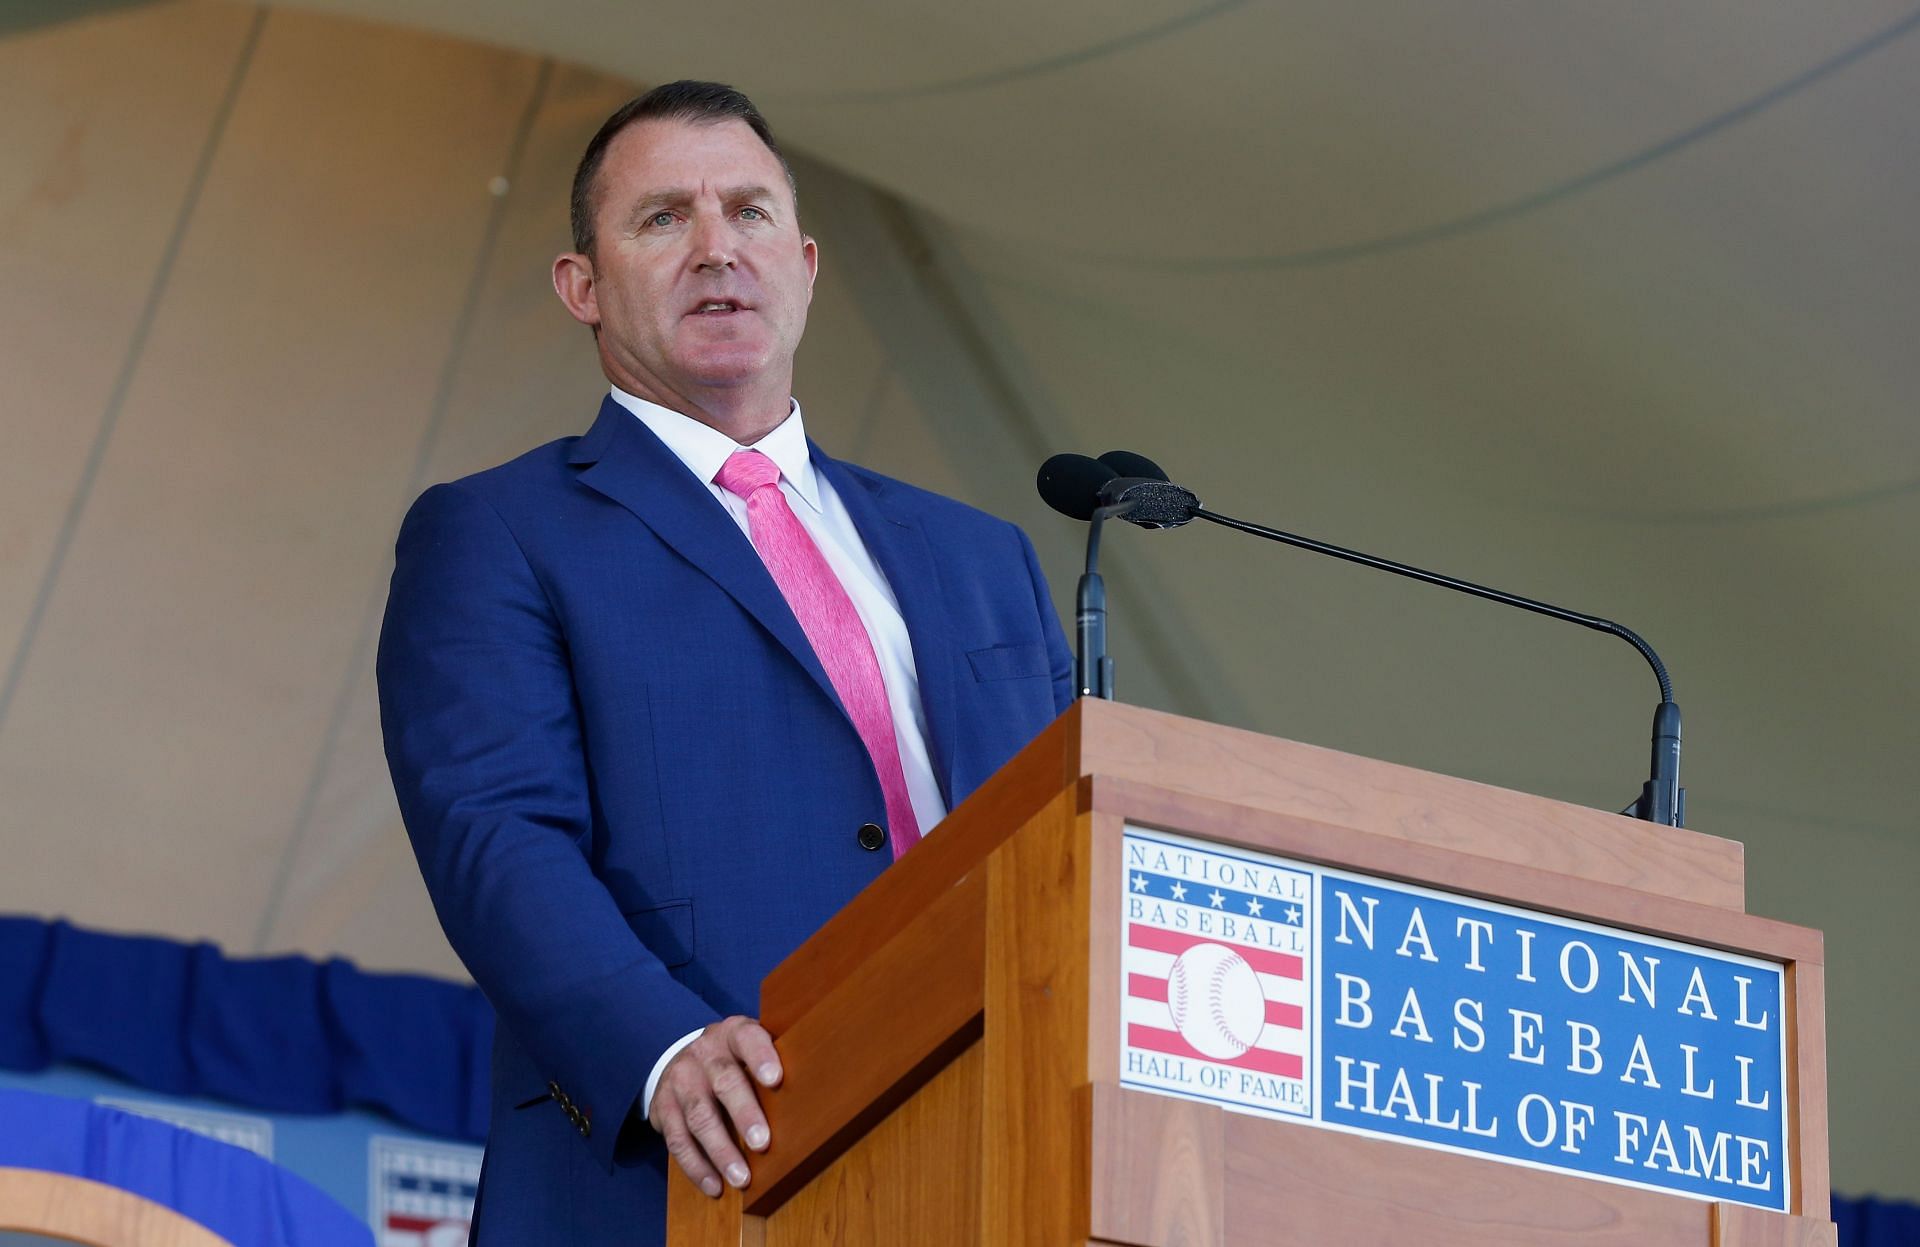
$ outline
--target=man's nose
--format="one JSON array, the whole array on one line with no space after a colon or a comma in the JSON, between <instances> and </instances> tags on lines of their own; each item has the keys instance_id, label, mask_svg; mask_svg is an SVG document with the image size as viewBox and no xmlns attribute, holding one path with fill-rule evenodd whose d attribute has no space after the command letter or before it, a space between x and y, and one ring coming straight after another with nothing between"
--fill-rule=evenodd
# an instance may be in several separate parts
<instances>
[{"instance_id":1,"label":"man's nose","mask_svg":"<svg viewBox=\"0 0 1920 1247\"><path fill-rule=\"evenodd\" d=\"M735 262L724 222L704 216L695 224L693 240L696 267L703 269L718 269L731 268Z\"/></svg>"}]
</instances>

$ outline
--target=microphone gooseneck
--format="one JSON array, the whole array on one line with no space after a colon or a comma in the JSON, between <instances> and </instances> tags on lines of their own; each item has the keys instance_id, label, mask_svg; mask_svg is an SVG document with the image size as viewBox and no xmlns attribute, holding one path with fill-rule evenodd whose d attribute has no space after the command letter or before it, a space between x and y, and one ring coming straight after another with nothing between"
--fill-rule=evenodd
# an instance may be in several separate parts
<instances>
[{"instance_id":1,"label":"microphone gooseneck","mask_svg":"<svg viewBox=\"0 0 1920 1247\"><path fill-rule=\"evenodd\" d=\"M1239 531L1572 623L1628 641L1649 664L1659 684L1661 699L1654 716L1652 774L1631 810L1639 819L1683 827L1685 790L1679 785L1680 709L1673 699L1671 682L1664 665L1652 647L1634 631L1614 621L1574 611L1438 573L1233 518L1195 506L1193 516Z\"/></svg>"},{"instance_id":2,"label":"microphone gooseneck","mask_svg":"<svg viewBox=\"0 0 1920 1247\"><path fill-rule=\"evenodd\" d=\"M1650 645L1634 631L1613 621L1209 511L1192 492L1172 482L1156 462L1134 452L1113 449L1096 459L1074 454L1055 455L1041 466L1037 481L1040 494L1055 510L1090 523L1086 567L1078 589L1076 680L1080 695L1113 696L1112 659L1106 654L1106 593L1097 569L1102 523L1115 517L1149 529L1173 528L1199 518L1242 532L1579 625L1626 640L1650 664L1662 695L1654 716L1650 778L1627 811L1644 820L1677 827L1684 825L1685 790L1679 783L1681 717L1664 664Z\"/></svg>"}]
</instances>

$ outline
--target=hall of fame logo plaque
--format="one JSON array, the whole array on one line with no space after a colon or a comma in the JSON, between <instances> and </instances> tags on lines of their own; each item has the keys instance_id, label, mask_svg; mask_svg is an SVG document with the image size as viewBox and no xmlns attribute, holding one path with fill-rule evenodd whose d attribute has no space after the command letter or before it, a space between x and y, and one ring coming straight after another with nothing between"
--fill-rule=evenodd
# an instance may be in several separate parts
<instances>
[{"instance_id":1,"label":"hall of fame logo plaque","mask_svg":"<svg viewBox=\"0 0 1920 1247\"><path fill-rule=\"evenodd\" d=\"M1213 1103L1231 1111L1701 1198L1785 1211L1789 1203L1785 968L1781 963L1131 825L1122 836L1121 1085Z\"/></svg>"},{"instance_id":2,"label":"hall of fame logo plaque","mask_svg":"<svg viewBox=\"0 0 1920 1247\"><path fill-rule=\"evenodd\" d=\"M1306 872L1172 834L1129 830L1125 837L1127 893L1123 907L1122 1084L1222 1103L1241 1111L1298 1117L1310 1111L1310 908L1313 902L1312 879Z\"/></svg>"},{"instance_id":3,"label":"hall of fame logo plaque","mask_svg":"<svg viewBox=\"0 0 1920 1247\"><path fill-rule=\"evenodd\" d=\"M483 1153L478 1147L375 1135L369 1142L369 1216L379 1247L466 1247Z\"/></svg>"}]
</instances>

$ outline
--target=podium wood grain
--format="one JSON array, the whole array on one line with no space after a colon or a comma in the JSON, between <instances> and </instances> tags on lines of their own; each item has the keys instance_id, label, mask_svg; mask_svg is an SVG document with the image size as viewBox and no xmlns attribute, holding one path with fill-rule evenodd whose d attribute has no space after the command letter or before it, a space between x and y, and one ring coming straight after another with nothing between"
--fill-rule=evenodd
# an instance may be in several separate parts
<instances>
[{"instance_id":1,"label":"podium wood grain","mask_svg":"<svg viewBox=\"0 0 1920 1247\"><path fill-rule=\"evenodd\" d=\"M753 1181L745 1196L748 1214L765 1215L821 1170L851 1142L918 1090L979 1036L985 978L987 871L979 870L962 879L779 1034L778 1046L784 1069L783 1086L762 1095L773 1147L752 1162Z\"/></svg>"},{"instance_id":2,"label":"podium wood grain","mask_svg":"<svg viewBox=\"0 0 1920 1247\"><path fill-rule=\"evenodd\" d=\"M979 1241L982 1057L979 1043L967 1047L916 1093L835 1157L819 1174L765 1218L763 1247L821 1247L860 1244L912 1244L916 1247L971 1247Z\"/></svg>"},{"instance_id":3,"label":"podium wood grain","mask_svg":"<svg viewBox=\"0 0 1920 1247\"><path fill-rule=\"evenodd\" d=\"M983 1124L987 1141L982 1194L981 1241L1061 1243L1085 1237L1086 1119L1076 1111L1075 1090L1087 1080L1089 877L1081 865L1087 856L1088 816L1052 805L990 856Z\"/></svg>"},{"instance_id":4,"label":"podium wood grain","mask_svg":"<svg viewBox=\"0 0 1920 1247\"><path fill-rule=\"evenodd\" d=\"M1744 909L1744 847L1737 842L1277 738L1153 711L1082 700L1076 704L1084 773L1108 775L1172 792L1203 796L1240 807L1383 835L1410 846L1429 846L1739 911Z\"/></svg>"},{"instance_id":5,"label":"podium wood grain","mask_svg":"<svg viewBox=\"0 0 1920 1247\"><path fill-rule=\"evenodd\" d=\"M1739 1205L1718 1203L1713 1206L1713 1247L1837 1247L1837 1227L1823 1216L1817 1219L1803 1216L1781 1217Z\"/></svg>"}]
</instances>

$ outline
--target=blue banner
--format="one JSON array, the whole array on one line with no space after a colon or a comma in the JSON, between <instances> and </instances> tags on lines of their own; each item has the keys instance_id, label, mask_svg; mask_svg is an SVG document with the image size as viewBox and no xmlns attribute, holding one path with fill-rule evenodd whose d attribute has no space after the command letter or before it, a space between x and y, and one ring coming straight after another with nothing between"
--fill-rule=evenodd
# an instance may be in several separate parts
<instances>
[{"instance_id":1,"label":"blue banner","mask_svg":"<svg viewBox=\"0 0 1920 1247\"><path fill-rule=\"evenodd\" d=\"M1321 1035L1319 1087L1324 1122L1621 1181L1785 1211L1788 1205L1784 1136L1783 972L1769 963L1343 873L1321 873Z\"/></svg>"}]
</instances>

